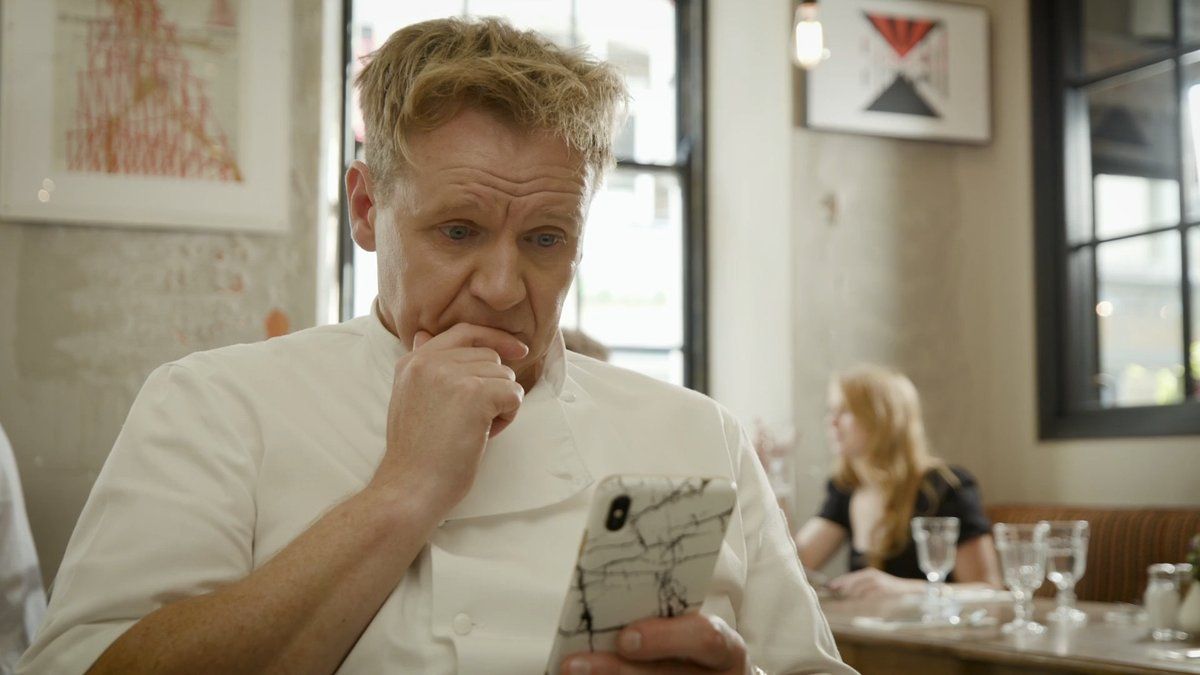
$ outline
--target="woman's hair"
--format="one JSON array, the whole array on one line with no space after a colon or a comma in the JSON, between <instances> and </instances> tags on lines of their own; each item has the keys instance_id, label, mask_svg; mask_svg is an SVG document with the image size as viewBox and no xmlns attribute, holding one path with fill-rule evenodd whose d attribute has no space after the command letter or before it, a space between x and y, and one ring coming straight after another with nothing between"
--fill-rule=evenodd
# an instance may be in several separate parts
<instances>
[{"instance_id":1,"label":"woman's hair","mask_svg":"<svg viewBox=\"0 0 1200 675\"><path fill-rule=\"evenodd\" d=\"M611 355L611 350L601 342L581 330L564 327L561 329L566 349L570 351L602 361L608 361Z\"/></svg>"},{"instance_id":2,"label":"woman's hair","mask_svg":"<svg viewBox=\"0 0 1200 675\"><path fill-rule=\"evenodd\" d=\"M883 516L871 536L872 548L865 552L872 567L882 567L883 561L902 552L907 545L918 491L927 490L931 503L938 497L923 479L929 469L938 469L952 485L958 482L942 460L930 456L919 397L914 384L903 374L876 366L860 366L834 377L830 395L839 394L844 405L868 437L858 465L869 476L858 476L855 465L843 455L838 455L833 481L841 490L850 492L865 481L882 486L885 497Z\"/></svg>"},{"instance_id":3,"label":"woman's hair","mask_svg":"<svg viewBox=\"0 0 1200 675\"><path fill-rule=\"evenodd\" d=\"M629 98L621 76L611 65L588 57L583 51L562 49L535 32L518 30L500 18L444 18L410 25L392 34L369 58L357 81L365 125L365 156L374 178L385 193L402 171L413 163L408 144L410 133L433 130L450 119L465 106L481 108L524 130L551 133L577 152L597 183L613 162L613 136Z\"/></svg>"}]
</instances>

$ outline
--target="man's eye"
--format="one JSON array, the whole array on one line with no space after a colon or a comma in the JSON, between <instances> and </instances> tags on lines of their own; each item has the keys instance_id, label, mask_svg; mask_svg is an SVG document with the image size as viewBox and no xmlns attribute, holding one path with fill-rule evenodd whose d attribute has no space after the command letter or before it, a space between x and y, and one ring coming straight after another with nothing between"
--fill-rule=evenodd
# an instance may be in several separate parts
<instances>
[{"instance_id":1,"label":"man's eye","mask_svg":"<svg viewBox=\"0 0 1200 675\"><path fill-rule=\"evenodd\" d=\"M457 224L442 227L441 231L449 238L456 241L463 240L470 236L472 232L471 228L465 225Z\"/></svg>"},{"instance_id":2,"label":"man's eye","mask_svg":"<svg viewBox=\"0 0 1200 675\"><path fill-rule=\"evenodd\" d=\"M532 241L537 247L548 248L554 246L566 240L560 235L552 233L539 233L532 236Z\"/></svg>"}]
</instances>

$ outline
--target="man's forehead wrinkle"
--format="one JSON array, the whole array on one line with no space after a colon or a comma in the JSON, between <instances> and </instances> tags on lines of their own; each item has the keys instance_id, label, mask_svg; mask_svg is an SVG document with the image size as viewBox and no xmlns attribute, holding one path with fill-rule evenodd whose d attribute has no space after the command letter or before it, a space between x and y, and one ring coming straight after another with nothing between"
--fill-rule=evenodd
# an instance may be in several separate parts
<instances>
[{"instance_id":1,"label":"man's forehead wrinkle","mask_svg":"<svg viewBox=\"0 0 1200 675\"><path fill-rule=\"evenodd\" d=\"M516 180L473 166L447 166L440 171L452 176L455 183L475 182L498 190L514 197L520 197L539 192L558 193L581 195L586 191L587 183L585 176L579 172L556 166L541 166L532 168L530 177Z\"/></svg>"},{"instance_id":2,"label":"man's forehead wrinkle","mask_svg":"<svg viewBox=\"0 0 1200 675\"><path fill-rule=\"evenodd\" d=\"M542 191L531 193L534 197L532 201L471 181L444 183L426 199L414 202L420 206L414 213L417 217L429 219L457 215L464 217L472 213L486 213L505 221L515 214L525 217L533 217L560 220L572 224L581 224L585 211L585 203L577 192L559 191Z\"/></svg>"},{"instance_id":3,"label":"man's forehead wrinkle","mask_svg":"<svg viewBox=\"0 0 1200 675\"><path fill-rule=\"evenodd\" d=\"M422 217L430 217L441 214L469 209L485 209L485 201L473 194L459 191L449 192L444 189L426 190L413 190L413 194L422 194L423 198L412 200L412 212L416 215ZM446 186L438 186L442 189Z\"/></svg>"}]
</instances>

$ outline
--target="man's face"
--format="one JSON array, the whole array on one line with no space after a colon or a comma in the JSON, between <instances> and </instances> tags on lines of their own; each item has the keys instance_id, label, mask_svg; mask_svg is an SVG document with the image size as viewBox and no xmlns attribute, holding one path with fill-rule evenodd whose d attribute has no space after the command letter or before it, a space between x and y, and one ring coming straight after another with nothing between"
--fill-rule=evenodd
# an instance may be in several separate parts
<instances>
[{"instance_id":1,"label":"man's face","mask_svg":"<svg viewBox=\"0 0 1200 675\"><path fill-rule=\"evenodd\" d=\"M557 331L562 304L580 260L583 223L592 193L584 163L562 142L546 135L525 133L484 112L466 109L439 128L409 137L413 166L407 168L386 200L374 202L363 218L354 217L355 239L368 250L377 250L380 319L409 347L419 330L436 335L461 322L505 330L530 348L527 357L508 364L527 390L537 382L549 344Z\"/></svg>"}]
</instances>

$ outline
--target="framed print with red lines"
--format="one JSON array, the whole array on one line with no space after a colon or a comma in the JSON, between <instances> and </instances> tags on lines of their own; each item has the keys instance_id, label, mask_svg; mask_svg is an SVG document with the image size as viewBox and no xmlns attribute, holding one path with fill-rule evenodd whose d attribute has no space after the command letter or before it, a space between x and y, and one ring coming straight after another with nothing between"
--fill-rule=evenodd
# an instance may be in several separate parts
<instances>
[{"instance_id":1,"label":"framed print with red lines","mask_svg":"<svg viewBox=\"0 0 1200 675\"><path fill-rule=\"evenodd\" d=\"M989 19L985 9L957 3L911 0L835 0L819 3L829 57L806 75L806 121L809 128L905 138L980 143L990 141Z\"/></svg>"},{"instance_id":2,"label":"framed print with red lines","mask_svg":"<svg viewBox=\"0 0 1200 675\"><path fill-rule=\"evenodd\" d=\"M291 2L287 0L7 0L0 7L0 219L141 227L285 232L289 221L290 161Z\"/></svg>"}]
</instances>

